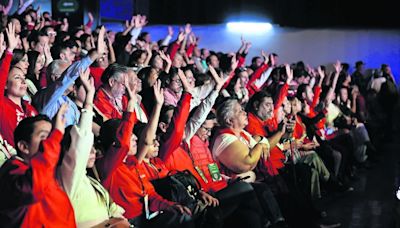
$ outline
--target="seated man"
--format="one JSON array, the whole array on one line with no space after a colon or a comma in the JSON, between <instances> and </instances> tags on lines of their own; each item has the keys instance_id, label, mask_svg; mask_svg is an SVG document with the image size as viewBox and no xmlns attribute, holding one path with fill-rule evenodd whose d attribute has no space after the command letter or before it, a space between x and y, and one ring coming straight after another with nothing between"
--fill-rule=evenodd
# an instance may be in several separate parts
<instances>
[{"instance_id":1,"label":"seated man","mask_svg":"<svg viewBox=\"0 0 400 228\"><path fill-rule=\"evenodd\" d=\"M55 170L60 152L60 143L64 133L65 125L65 120L64 116L67 110L67 105L63 103L57 115L53 131L51 121L46 116L40 115L22 120L15 130L14 135L14 139L18 156L14 156L5 163L0 170L0 223L5 227L76 227L73 208L66 194L60 187L55 178Z\"/></svg>"}]
</instances>

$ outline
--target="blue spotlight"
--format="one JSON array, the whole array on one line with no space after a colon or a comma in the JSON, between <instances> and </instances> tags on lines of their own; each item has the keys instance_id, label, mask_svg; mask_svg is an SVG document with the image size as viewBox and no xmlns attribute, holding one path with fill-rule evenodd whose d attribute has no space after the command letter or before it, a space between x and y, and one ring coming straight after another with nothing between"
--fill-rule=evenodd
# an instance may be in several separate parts
<instances>
[{"instance_id":1,"label":"blue spotlight","mask_svg":"<svg viewBox=\"0 0 400 228\"><path fill-rule=\"evenodd\" d=\"M263 22L228 22L226 25L228 31L236 33L243 33L262 34L267 32L273 29L273 28L272 24Z\"/></svg>"}]
</instances>

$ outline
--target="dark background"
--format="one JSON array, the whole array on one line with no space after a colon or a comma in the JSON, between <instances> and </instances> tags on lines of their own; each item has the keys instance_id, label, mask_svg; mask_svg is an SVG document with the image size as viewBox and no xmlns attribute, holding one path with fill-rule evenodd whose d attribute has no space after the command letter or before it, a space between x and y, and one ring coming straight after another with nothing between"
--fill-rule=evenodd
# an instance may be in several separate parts
<instances>
[{"instance_id":1,"label":"dark background","mask_svg":"<svg viewBox=\"0 0 400 228\"><path fill-rule=\"evenodd\" d=\"M148 1L136 0L134 4L136 13L146 13L151 19L151 23L158 24L179 24L186 22L197 24L224 23L226 19L232 15L242 15L248 12L252 12L256 14L270 19L270 22L283 26L298 27L371 27L400 28L400 16L399 7L397 7L394 0L365 1L355 0L333 0L329 1L323 0L152 0Z\"/></svg>"}]
</instances>

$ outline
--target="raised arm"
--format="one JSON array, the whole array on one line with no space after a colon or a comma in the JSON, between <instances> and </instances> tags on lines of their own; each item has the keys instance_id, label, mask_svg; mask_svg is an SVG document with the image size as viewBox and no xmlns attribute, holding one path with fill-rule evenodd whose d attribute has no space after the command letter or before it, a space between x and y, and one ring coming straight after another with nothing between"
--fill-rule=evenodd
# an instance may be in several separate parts
<instances>
[{"instance_id":1,"label":"raised arm","mask_svg":"<svg viewBox=\"0 0 400 228\"><path fill-rule=\"evenodd\" d=\"M121 122L116 133L116 139L115 146L111 146L100 163L100 168L103 181L115 171L117 167L121 164L128 153L129 152L132 135L133 128L135 123L137 122L137 118L134 112L134 109L136 101L136 97L134 93L129 86L129 81L126 77L125 84L126 90L128 94L129 99L126 112L123 113L122 121Z\"/></svg>"},{"instance_id":2,"label":"raised arm","mask_svg":"<svg viewBox=\"0 0 400 228\"><path fill-rule=\"evenodd\" d=\"M6 51L5 57L2 62L0 68L0 100L3 100L9 71L14 49L17 45L18 41L18 37L15 33L15 26L11 23L9 23L6 29L6 32L8 40L8 45ZM2 36L4 41L4 36L2 33L0 36Z\"/></svg>"},{"instance_id":3,"label":"raised arm","mask_svg":"<svg viewBox=\"0 0 400 228\"><path fill-rule=\"evenodd\" d=\"M93 110L93 101L95 90L93 77L89 79L90 70L88 68L86 71L81 73L80 77L86 92L86 97L83 110L82 111L78 125L74 126L71 131L71 143L69 149L64 156L60 169L61 173L61 180L63 188L69 196L71 198L75 197L80 184L86 174L86 167L92 147L93 147L94 137L92 130Z\"/></svg>"},{"instance_id":4,"label":"raised arm","mask_svg":"<svg viewBox=\"0 0 400 228\"><path fill-rule=\"evenodd\" d=\"M337 62L334 64L335 72L334 78L331 87L329 89L327 96L325 100L326 104L327 103L329 102L329 98L334 92L336 88L337 83L340 73L342 69L341 63L338 59Z\"/></svg>"},{"instance_id":5,"label":"raised arm","mask_svg":"<svg viewBox=\"0 0 400 228\"><path fill-rule=\"evenodd\" d=\"M254 93L259 91L259 88L254 85L255 81L259 79L260 79L261 75L269 68L268 62L269 64L269 59L267 54L263 51L261 53L264 58L264 61L262 65L254 72L249 81L247 85L247 88L249 91L251 97Z\"/></svg>"},{"instance_id":6,"label":"raised arm","mask_svg":"<svg viewBox=\"0 0 400 228\"><path fill-rule=\"evenodd\" d=\"M143 132L139 137L138 150L138 156L137 154L138 163L141 163L145 157L148 152L149 149L153 146L156 135L157 128L161 109L164 102L163 90L161 87L161 83L158 79L153 86L154 94L156 102L155 106L153 109L150 119Z\"/></svg>"},{"instance_id":7,"label":"raised arm","mask_svg":"<svg viewBox=\"0 0 400 228\"><path fill-rule=\"evenodd\" d=\"M159 155L162 160L166 160L169 155L175 150L179 147L182 141L185 127L189 114L190 105L190 101L192 97L191 93L193 89L187 81L185 76L183 72L179 70L178 74L182 82L184 89L181 99L178 104L174 111L173 117L165 135L166 137L163 142L160 151Z\"/></svg>"},{"instance_id":8,"label":"raised arm","mask_svg":"<svg viewBox=\"0 0 400 228\"><path fill-rule=\"evenodd\" d=\"M191 142L190 141L193 136L204 122L205 121L207 116L214 104L225 81L222 76L219 76L215 70L211 65L209 65L209 69L215 82L215 88L208 96L198 107L194 114L189 120L186 124L185 131L185 139L183 139L187 142Z\"/></svg>"}]
</instances>

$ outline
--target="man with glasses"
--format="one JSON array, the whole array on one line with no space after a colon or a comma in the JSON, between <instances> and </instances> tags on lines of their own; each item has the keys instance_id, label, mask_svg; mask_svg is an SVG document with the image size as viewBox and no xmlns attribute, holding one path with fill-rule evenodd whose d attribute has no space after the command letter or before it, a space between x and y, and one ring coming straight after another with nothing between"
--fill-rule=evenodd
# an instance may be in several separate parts
<instances>
[{"instance_id":1,"label":"man with glasses","mask_svg":"<svg viewBox=\"0 0 400 228\"><path fill-rule=\"evenodd\" d=\"M94 104L101 113L105 119L122 119L122 114L126 109L128 101L124 95L126 86L129 86L128 75L128 69L122 65L116 64L112 64L106 68L101 78L102 84L95 97Z\"/></svg>"}]
</instances>

